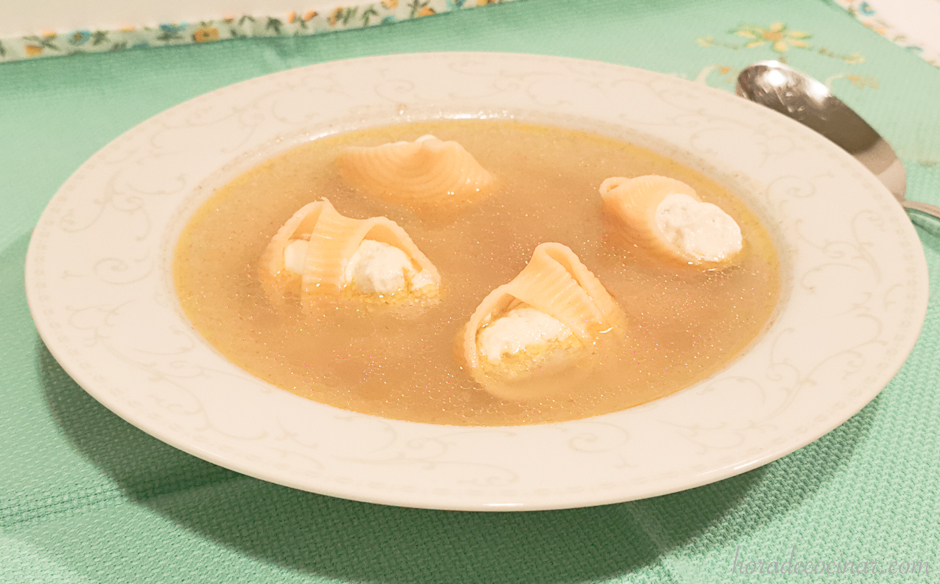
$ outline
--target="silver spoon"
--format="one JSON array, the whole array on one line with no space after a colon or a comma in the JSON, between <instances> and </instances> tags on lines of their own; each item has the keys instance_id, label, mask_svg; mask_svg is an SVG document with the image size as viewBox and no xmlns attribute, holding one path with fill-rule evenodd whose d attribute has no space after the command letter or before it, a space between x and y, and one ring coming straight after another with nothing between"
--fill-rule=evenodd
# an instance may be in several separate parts
<instances>
[{"instance_id":1,"label":"silver spoon","mask_svg":"<svg viewBox=\"0 0 940 584\"><path fill-rule=\"evenodd\" d=\"M850 108L832 94L824 84L778 61L762 61L744 68L738 76L736 88L737 95L768 107L806 125L824 136L856 158L878 178L905 208L920 211L940 218L940 207L905 199L906 177L904 167L893 150L879 134Z\"/></svg>"}]
</instances>

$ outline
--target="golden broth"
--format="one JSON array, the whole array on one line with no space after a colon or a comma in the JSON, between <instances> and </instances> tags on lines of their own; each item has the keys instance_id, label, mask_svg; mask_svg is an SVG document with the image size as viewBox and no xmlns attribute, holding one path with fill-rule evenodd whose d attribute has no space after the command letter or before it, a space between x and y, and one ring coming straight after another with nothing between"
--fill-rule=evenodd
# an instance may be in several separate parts
<instances>
[{"instance_id":1,"label":"golden broth","mask_svg":"<svg viewBox=\"0 0 940 584\"><path fill-rule=\"evenodd\" d=\"M629 144L588 133L503 121L468 120L419 123L359 131L309 142L261 164L219 189L192 217L175 248L174 273L177 292L185 312L197 330L229 360L258 377L295 394L336 407L394 419L456 425L518 425L572 420L625 409L673 393L713 374L742 352L766 326L777 301L780 287L779 264L769 234L741 201L712 181L674 161ZM483 298L494 288L509 281L526 265L536 244L556 241L570 247L618 300L628 319L627 336L613 359L573 386L540 401L504 402L479 389L455 357L455 337ZM277 229L302 205L326 196L341 214L356 218L384 215L400 224L443 275L445 294L442 302L408 317L372 310L330 310L320 315L304 316L297 307L277 312L264 296L257 275L257 261ZM719 205L739 223L746 243L740 263L721 272L700 272L651 263L641 250L623 247L607 234L598 187L609 176L666 175L688 183L705 200ZM460 143L500 181L495 195L449 216L429 217L358 194L345 185L333 163L337 153L350 144L371 146L399 140L411 140L428 133Z\"/></svg>"}]
</instances>

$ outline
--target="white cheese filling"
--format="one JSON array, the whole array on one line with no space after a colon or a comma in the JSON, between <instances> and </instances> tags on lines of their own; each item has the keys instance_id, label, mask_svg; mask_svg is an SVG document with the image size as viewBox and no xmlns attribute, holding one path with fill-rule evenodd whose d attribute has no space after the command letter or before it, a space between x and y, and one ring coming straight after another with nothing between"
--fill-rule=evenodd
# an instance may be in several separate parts
<instances>
[{"instance_id":1,"label":"white cheese filling","mask_svg":"<svg viewBox=\"0 0 940 584\"><path fill-rule=\"evenodd\" d=\"M296 274L303 274L305 259L308 241L304 240L295 240L288 244L284 251L284 263L287 270Z\"/></svg>"},{"instance_id":2,"label":"white cheese filling","mask_svg":"<svg viewBox=\"0 0 940 584\"><path fill-rule=\"evenodd\" d=\"M686 255L697 260L718 261L728 258L739 252L743 246L743 240L740 228L734 220L718 206L710 203L700 202L685 194L671 194L666 196L656 209L655 218L657 226L669 242L676 246Z\"/></svg>"},{"instance_id":3,"label":"white cheese filling","mask_svg":"<svg viewBox=\"0 0 940 584\"><path fill-rule=\"evenodd\" d=\"M352 284L361 292L367 294L391 294L406 288L416 291L434 282L426 271L417 272L414 268L410 259L404 251L387 243L367 239L362 242L346 264L343 275L343 284ZM286 269L297 274L303 273L306 250L308 242L304 240L295 240L285 248L284 257Z\"/></svg>"},{"instance_id":4,"label":"white cheese filling","mask_svg":"<svg viewBox=\"0 0 940 584\"><path fill-rule=\"evenodd\" d=\"M569 327L551 316L526 305L511 311L482 329L478 336L478 346L482 356L491 361L497 361L507 354L511 355L524 351L530 346L545 345L552 341L562 341L571 336L572 332Z\"/></svg>"},{"instance_id":5,"label":"white cheese filling","mask_svg":"<svg viewBox=\"0 0 940 584\"><path fill-rule=\"evenodd\" d=\"M403 289L407 286L406 275L413 276L415 271L409 258L401 249L385 243L372 240L363 240L360 245L347 264L344 271L344 279L346 283L352 283L362 292L368 294L390 294Z\"/></svg>"}]
</instances>

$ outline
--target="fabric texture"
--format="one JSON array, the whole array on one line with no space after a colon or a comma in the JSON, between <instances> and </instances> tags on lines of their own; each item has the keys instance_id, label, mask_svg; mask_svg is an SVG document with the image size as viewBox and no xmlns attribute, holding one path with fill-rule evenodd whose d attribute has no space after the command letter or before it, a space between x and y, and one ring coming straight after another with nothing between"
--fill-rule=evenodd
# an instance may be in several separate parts
<instances>
[{"instance_id":1,"label":"fabric texture","mask_svg":"<svg viewBox=\"0 0 940 584\"><path fill-rule=\"evenodd\" d=\"M527 52L594 59L678 75L732 92L737 70L754 61L780 57L820 79L872 123L896 149L908 170L908 197L940 205L940 71L868 29L835 4L815 0L769 1L528 0L381 26L309 37L261 38L0 64L0 389L0 583L316 582L467 583L792 581L940 582L940 358L940 223L916 218L931 274L931 300L920 341L898 375L870 405L833 432L777 462L720 483L653 499L593 508L514 514L459 513L396 508L348 501L289 489L234 473L173 449L122 421L80 389L49 355L35 330L24 298L23 265L31 230L55 190L89 156L135 124L192 97L244 79L307 64L376 54L453 50ZM747 574L748 562L785 562L793 556L799 562L830 562L831 574ZM853 562L849 573L837 573L838 563Z\"/></svg>"}]
</instances>

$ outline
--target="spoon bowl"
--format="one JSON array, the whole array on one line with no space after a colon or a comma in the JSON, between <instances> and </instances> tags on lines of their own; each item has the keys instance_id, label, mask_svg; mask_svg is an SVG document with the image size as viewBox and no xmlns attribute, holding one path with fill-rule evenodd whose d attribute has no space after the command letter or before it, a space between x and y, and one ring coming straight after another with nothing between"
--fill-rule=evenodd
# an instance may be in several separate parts
<instances>
[{"instance_id":1,"label":"spoon bowl","mask_svg":"<svg viewBox=\"0 0 940 584\"><path fill-rule=\"evenodd\" d=\"M751 65L742 70L737 79L736 91L737 95L768 107L805 125L823 135L857 159L879 179L905 208L920 211L940 218L940 207L905 199L906 177L904 167L891 147L873 128L844 103L833 95L827 86L815 79L777 61L763 61Z\"/></svg>"}]
</instances>

